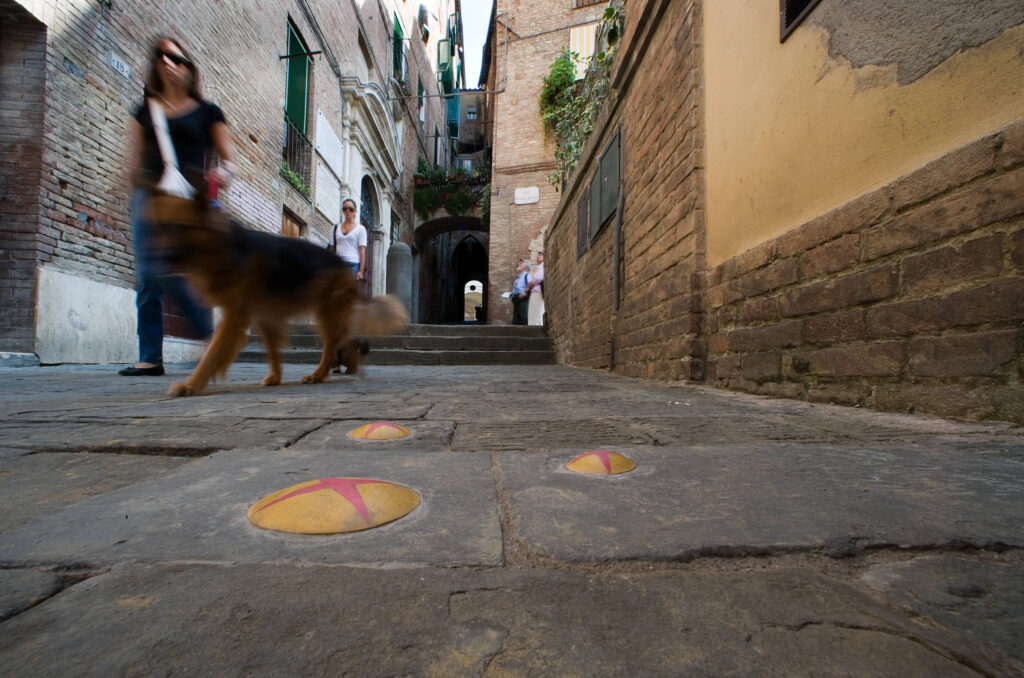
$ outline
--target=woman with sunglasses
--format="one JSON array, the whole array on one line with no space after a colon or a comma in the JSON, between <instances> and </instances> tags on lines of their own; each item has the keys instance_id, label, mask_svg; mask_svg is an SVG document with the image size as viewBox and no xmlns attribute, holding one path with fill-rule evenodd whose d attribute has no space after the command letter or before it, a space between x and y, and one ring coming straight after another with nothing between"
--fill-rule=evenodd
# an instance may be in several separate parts
<instances>
[{"instance_id":1,"label":"woman with sunglasses","mask_svg":"<svg viewBox=\"0 0 1024 678\"><path fill-rule=\"evenodd\" d=\"M147 188L156 185L163 171L163 163L149 107L151 100L164 110L181 173L199 190L207 179L212 187L227 188L235 172L231 143L225 118L220 108L201 98L198 68L178 41L161 36L155 42L142 103L135 113L132 129L133 163L131 217L136 258L138 326L140 360L136 365L119 370L122 376L159 376L164 374L162 350L164 330L163 302L165 292L174 298L200 337L208 337L212 331L209 311L197 302L195 294L187 288L182 278L166 274L154 237L153 227L144 219L143 207L148 194ZM211 151L215 151L221 163L207 174L206 169Z\"/></svg>"},{"instance_id":2,"label":"woman with sunglasses","mask_svg":"<svg viewBox=\"0 0 1024 678\"><path fill-rule=\"evenodd\" d=\"M367 243L367 233L365 228L356 221L356 202L350 198L346 198L342 203L343 221L333 228L331 249L352 269L357 281L364 280L365 254Z\"/></svg>"}]
</instances>

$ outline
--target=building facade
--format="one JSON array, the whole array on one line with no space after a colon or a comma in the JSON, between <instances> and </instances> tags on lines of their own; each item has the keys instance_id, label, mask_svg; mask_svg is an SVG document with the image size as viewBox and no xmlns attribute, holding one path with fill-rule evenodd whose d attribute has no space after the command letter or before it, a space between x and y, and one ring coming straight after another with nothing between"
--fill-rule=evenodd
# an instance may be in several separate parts
<instances>
[{"instance_id":1,"label":"building facade","mask_svg":"<svg viewBox=\"0 0 1024 678\"><path fill-rule=\"evenodd\" d=\"M104 0L0 0L0 278L0 350L9 362L133 362L136 358L133 252L128 218L127 145L132 115L141 102L151 45L159 33L179 38L197 60L205 96L225 110L240 171L230 190L219 196L228 211L251 227L326 244L344 198L354 198L369 233L370 293L385 293L387 252L393 243L412 241L411 175L420 156L447 167L453 159L453 145L433 132L448 122L449 112L439 86L439 55L453 52L451 26L458 23L458 0L336 0L329 2L250 0L198 3L174 0L158 3L121 3ZM166 360L191 359L202 350L197 343L170 338L166 342ZM173 334L176 326L170 316L167 329Z\"/></svg>"},{"instance_id":2,"label":"building facade","mask_svg":"<svg viewBox=\"0 0 1024 678\"><path fill-rule=\"evenodd\" d=\"M554 214L547 236L547 312L561 362L649 378L690 380L755 393L902 411L1024 422L1024 397L1021 324L1024 318L1024 80L1024 5L1010 0L988 0L970 5L944 0L930 3L926 13L914 2L845 3L840 0L784 4L781 21L777 5L750 0L718 4L699 0L638 0L627 3L625 31L611 74L612 92Z\"/></svg>"},{"instance_id":3,"label":"building facade","mask_svg":"<svg viewBox=\"0 0 1024 678\"><path fill-rule=\"evenodd\" d=\"M595 27L608 3L588 0L497 0L489 42L490 51L485 61L488 97L486 108L493 140L490 212L489 296L490 322L509 323L511 318L511 305L500 296L511 289L519 257L536 261L536 253L543 251L545 230L561 197L558 180L550 180L556 172L553 140L544 127L538 104L544 77L565 48L569 50L574 29Z\"/></svg>"}]
</instances>

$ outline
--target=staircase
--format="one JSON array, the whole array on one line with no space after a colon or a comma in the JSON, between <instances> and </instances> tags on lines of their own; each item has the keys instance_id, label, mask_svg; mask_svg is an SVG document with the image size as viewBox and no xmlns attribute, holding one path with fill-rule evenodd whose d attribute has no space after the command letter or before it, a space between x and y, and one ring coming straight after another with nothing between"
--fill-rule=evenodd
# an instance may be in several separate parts
<instances>
[{"instance_id":1,"label":"staircase","mask_svg":"<svg viewBox=\"0 0 1024 678\"><path fill-rule=\"evenodd\" d=\"M405 333L371 338L370 351L362 362L371 365L447 365L554 364L555 356L551 339L546 336L542 326L526 326L462 324L458 325L409 325ZM282 357L285 364L318 364L323 349L315 325L294 325L290 337L290 347ZM250 336L250 344L238 355L237 362L265 362L265 352L257 336Z\"/></svg>"}]
</instances>

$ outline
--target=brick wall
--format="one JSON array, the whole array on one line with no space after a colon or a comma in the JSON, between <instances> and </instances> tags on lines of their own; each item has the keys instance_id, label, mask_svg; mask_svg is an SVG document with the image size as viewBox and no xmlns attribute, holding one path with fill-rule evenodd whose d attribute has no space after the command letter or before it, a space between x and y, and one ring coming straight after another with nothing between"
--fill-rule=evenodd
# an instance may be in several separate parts
<instances>
[{"instance_id":1,"label":"brick wall","mask_svg":"<svg viewBox=\"0 0 1024 678\"><path fill-rule=\"evenodd\" d=\"M547 237L546 306L560 362L585 367L608 367L614 363L617 372L642 377L701 379L704 371L703 302L703 274L705 266L702 139L700 109L699 52L695 46L700 32L699 3L654 0L629 6L625 39L612 78L619 97L607 104L559 206ZM604 229L577 260L577 206L596 170L595 159L621 125L625 196L622 224L621 304L617 314L612 307L614 225Z\"/></svg>"},{"instance_id":2,"label":"brick wall","mask_svg":"<svg viewBox=\"0 0 1024 678\"><path fill-rule=\"evenodd\" d=\"M45 27L20 8L0 3L0 351L31 352L34 338L34 313L36 286L35 268L38 253L52 253L55 241L52 233L39 234L38 201L41 188L41 156L43 112L45 95Z\"/></svg>"},{"instance_id":3,"label":"brick wall","mask_svg":"<svg viewBox=\"0 0 1024 678\"><path fill-rule=\"evenodd\" d=\"M929 412L944 415L1024 421L1024 333L1020 332L1024 314L1024 126L1024 121L942 157L917 171L710 270L708 277L710 383L752 392L896 410Z\"/></svg>"},{"instance_id":4,"label":"brick wall","mask_svg":"<svg viewBox=\"0 0 1024 678\"><path fill-rule=\"evenodd\" d=\"M684 379L760 394L949 416L1024 421L1024 121L966 145L913 172L714 267L707 267L700 3L696 0L652 0L628 5L626 33L612 75L613 90L548 227L546 301L548 320L560 363L649 378ZM595 172L595 161L617 129L623 133L624 206L621 232L622 264L613 261L614 225L600 232L581 255L577 256L577 207ZM611 307L615 266L620 265L620 309Z\"/></svg>"},{"instance_id":5,"label":"brick wall","mask_svg":"<svg viewBox=\"0 0 1024 678\"><path fill-rule=\"evenodd\" d=\"M253 227L279 232L283 208L307 224L307 238L326 241L331 222L280 176L286 72L287 24L289 17L312 49L325 51L313 60L310 90L310 122L321 109L339 138L346 138L345 107L327 52L331 52L343 77L360 73L359 26L364 28L376 67L367 75L387 91L391 89L390 13L366 2L358 16L355 3L309 3L324 42L298 0L202 3L180 0L153 3L106 3L53 0L0 0L3 37L0 41L2 133L0 144L0 209L4 222L0 242L2 319L0 323L0 350L31 351L36 319L34 286L38 268L45 267L121 290L134 287L133 251L127 211L129 199L127 173L131 116L140 103L153 40L160 32L181 38L201 70L203 95L225 110L239 168L239 182L220 197L229 210ZM417 119L415 104L396 107L403 120L402 186L410 186L417 156L433 149ZM412 60L428 90L436 91L428 46L412 41ZM387 194L395 202L383 217L412 223L411 205L400 195ZM445 113L441 99L428 99L428 122L442 121ZM391 192L392 176L379 176L378 185ZM347 194L359 194L359 182L343 188ZM371 156L381 150L361 149Z\"/></svg>"},{"instance_id":6,"label":"brick wall","mask_svg":"<svg viewBox=\"0 0 1024 678\"><path fill-rule=\"evenodd\" d=\"M490 229L488 322L508 324L511 318L511 304L499 295L512 288L518 259L542 250L545 230L562 195L547 180L556 171L553 139L546 133L539 112L539 94L552 64L569 44L570 26L597 21L605 10L606 3L576 9L573 1L553 3L548 0L498 0L497 11L509 31L498 25L494 35L490 90L504 87L504 92L494 97L490 114L493 120L492 191ZM530 204L515 204L514 196L516 188L537 188L540 201Z\"/></svg>"}]
</instances>

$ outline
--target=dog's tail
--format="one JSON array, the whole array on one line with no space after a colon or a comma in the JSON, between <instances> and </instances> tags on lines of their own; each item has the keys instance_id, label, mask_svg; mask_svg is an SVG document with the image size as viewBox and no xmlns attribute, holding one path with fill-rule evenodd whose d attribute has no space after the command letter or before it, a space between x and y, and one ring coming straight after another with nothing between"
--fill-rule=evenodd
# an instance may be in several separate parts
<instances>
[{"instance_id":1,"label":"dog's tail","mask_svg":"<svg viewBox=\"0 0 1024 678\"><path fill-rule=\"evenodd\" d=\"M351 336L361 337L376 336L396 333L404 329L409 323L409 313L398 298L393 295L382 295L373 298L367 302L360 302L356 304L352 317Z\"/></svg>"}]
</instances>

